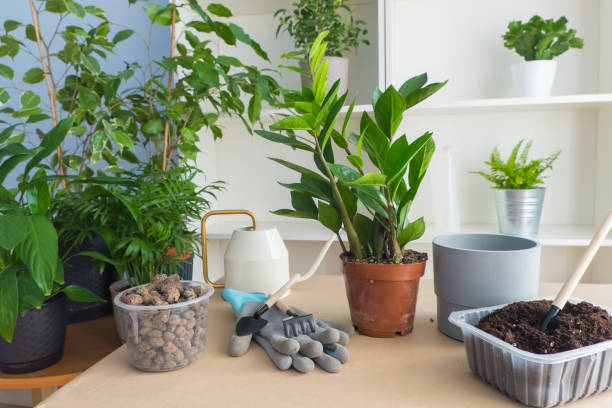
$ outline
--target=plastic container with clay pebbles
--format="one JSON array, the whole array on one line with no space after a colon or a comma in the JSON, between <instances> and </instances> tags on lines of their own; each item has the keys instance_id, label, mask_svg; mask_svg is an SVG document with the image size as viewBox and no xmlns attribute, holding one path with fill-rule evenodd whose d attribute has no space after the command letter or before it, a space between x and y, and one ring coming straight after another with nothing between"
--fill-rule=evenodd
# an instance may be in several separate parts
<instances>
[{"instance_id":1,"label":"plastic container with clay pebbles","mask_svg":"<svg viewBox=\"0 0 612 408\"><path fill-rule=\"evenodd\" d=\"M612 384L612 340L598 343L573 350L550 354L537 354L521 350L483 331L476 327L481 318L507 305L496 306L452 312L448 320L461 329L466 347L468 362L471 370L485 381L511 397L526 405L538 407L551 407L589 396L609 389ZM580 303L581 299L571 299L571 303ZM599 306L611 314L611 308Z\"/></svg>"},{"instance_id":2,"label":"plastic container with clay pebbles","mask_svg":"<svg viewBox=\"0 0 612 408\"><path fill-rule=\"evenodd\" d=\"M187 366L203 355L206 349L206 340L209 300L214 291L213 287L202 282L190 281L181 281L184 287L197 285L205 288L207 293L197 298L179 303L157 306L129 305L121 301L123 292L119 293L114 299L116 318L119 332L126 333L126 344L128 349L130 365L140 370L152 372L159 372L175 370Z\"/></svg>"}]
</instances>

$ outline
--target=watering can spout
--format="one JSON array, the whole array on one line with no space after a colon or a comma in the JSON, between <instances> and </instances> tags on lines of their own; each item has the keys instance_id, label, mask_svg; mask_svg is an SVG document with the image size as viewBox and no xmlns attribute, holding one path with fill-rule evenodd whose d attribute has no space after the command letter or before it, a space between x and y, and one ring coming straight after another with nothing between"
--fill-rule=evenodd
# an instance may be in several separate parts
<instances>
[{"instance_id":1,"label":"watering can spout","mask_svg":"<svg viewBox=\"0 0 612 408\"><path fill-rule=\"evenodd\" d=\"M300 282L304 281L308 279L315 273L329 249L332 244L336 239L336 235L332 234L322 248L311 267L305 274L303 274L299 281Z\"/></svg>"}]
</instances>

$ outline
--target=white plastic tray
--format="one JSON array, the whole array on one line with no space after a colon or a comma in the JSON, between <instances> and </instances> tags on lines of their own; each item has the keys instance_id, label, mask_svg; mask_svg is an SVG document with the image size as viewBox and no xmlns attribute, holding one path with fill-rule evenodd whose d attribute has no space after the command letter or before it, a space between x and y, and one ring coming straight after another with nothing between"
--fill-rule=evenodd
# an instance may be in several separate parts
<instances>
[{"instance_id":1,"label":"white plastic tray","mask_svg":"<svg viewBox=\"0 0 612 408\"><path fill-rule=\"evenodd\" d=\"M475 327L481 318L506 305L488 307L454 312L450 314L449 321L459 327L462 331L470 369L488 383L525 405L540 407L551 407L582 398L607 390L612 384L612 340L573 350L553 354L543 355L523 351ZM578 303L583 300L572 298L569 302ZM611 308L599 306L611 313Z\"/></svg>"}]
</instances>

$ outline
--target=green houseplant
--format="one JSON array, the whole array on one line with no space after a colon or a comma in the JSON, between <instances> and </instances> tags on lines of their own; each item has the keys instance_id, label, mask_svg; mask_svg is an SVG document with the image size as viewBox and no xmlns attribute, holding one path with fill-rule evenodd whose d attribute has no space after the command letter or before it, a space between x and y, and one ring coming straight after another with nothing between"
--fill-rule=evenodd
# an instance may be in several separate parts
<instances>
[{"instance_id":1,"label":"green houseplant","mask_svg":"<svg viewBox=\"0 0 612 408\"><path fill-rule=\"evenodd\" d=\"M572 48L582 49L584 43L583 39L576 36L576 30L567 28L568 19L564 15L557 20L551 19L544 20L536 14L527 22L513 21L508 24L508 31L503 35L504 47L516 51L525 61L511 67L515 89L518 96L550 96L558 63L552 59L559 56Z\"/></svg>"},{"instance_id":2,"label":"green houseplant","mask_svg":"<svg viewBox=\"0 0 612 408\"><path fill-rule=\"evenodd\" d=\"M528 155L533 142L520 140L511 153L507 161L503 160L497 147L492 151L489 161L485 162L491 169L488 173L481 171L475 172L494 184L495 196L500 232L512 235L535 236L538 232L545 191L542 174L550 169L559 156L560 150L545 158L529 160Z\"/></svg>"},{"instance_id":3,"label":"green houseplant","mask_svg":"<svg viewBox=\"0 0 612 408\"><path fill-rule=\"evenodd\" d=\"M65 335L66 319L63 294L76 301L87 302L102 301L99 297L86 289L75 285L64 285L64 260L58 256L58 235L49 217L49 206L52 191L47 174L47 165L42 163L63 141L72 124L72 118L61 120L56 127L44 135L39 146L29 149L20 143L10 139L16 125L5 128L0 134L0 224L0 337L0 370L8 372L26 372L38 370L52 364L61 358ZM18 163L25 162L25 168L18 178L18 187L9 189L4 186L7 177Z\"/></svg>"},{"instance_id":4,"label":"green houseplant","mask_svg":"<svg viewBox=\"0 0 612 408\"><path fill-rule=\"evenodd\" d=\"M388 338L396 333L408 333L412 328L418 280L423 274L427 255L404 249L408 243L421 237L425 230L424 218L408 219L409 211L436 147L429 131L410 143L404 134L395 138L405 110L427 98L444 86L446 82L427 84L427 74L408 79L398 90L391 86L383 92L377 89L373 95L374 118L364 112L361 117L359 134L348 134L348 126L355 101L350 106L340 127L335 126L348 93L338 95L338 80L327 93L325 87L328 62L324 58L327 44L324 40L327 33L323 32L314 42L309 53L310 71L313 77L313 86L291 96L294 112L270 126L270 130L257 130L259 135L269 140L312 153L317 172L282 159L272 160L301 174L300 182L284 185L291 190L292 209L276 210L275 214L317 220L337 235L343 248L344 272L353 322L363 334ZM352 166L338 163L333 145L337 148ZM345 247L340 238L340 230L346 231L349 247ZM368 171L365 155L376 170ZM394 281L393 285L385 285L383 281Z\"/></svg>"},{"instance_id":5,"label":"green houseplant","mask_svg":"<svg viewBox=\"0 0 612 408\"><path fill-rule=\"evenodd\" d=\"M115 161L105 168L117 179L108 189L99 184L87 189L87 194L66 194L54 202L57 223L62 236L70 242L79 242L86 239L94 240L106 226L103 214L113 213L116 219L127 220L125 225L134 226L134 219L142 220L129 211L131 206L141 210L145 196L135 194L132 185L155 180L154 185L160 188L159 174L180 185L182 197L195 197L203 191L192 181L196 172L191 166L198 155L200 136L205 132L216 138L222 138L223 131L216 123L220 115L238 116L248 128L259 120L263 102L274 104L279 87L267 71L243 63L237 58L220 54L214 44L201 38L214 36L228 45L245 44L263 61L268 61L267 55L255 41L237 25L222 20L231 16L231 11L220 4L212 3L204 9L195 1L184 2L179 6L172 3L163 6L155 3L130 1L138 6L143 3L152 28L155 24L171 27L171 46L169 55L158 60L148 59L147 64L129 63L125 75L138 79L137 84L117 89L116 108L118 117L97 122L99 141L104 145L113 141L113 136L119 134L124 142L121 151L133 158L126 167L113 155L102 153L102 158ZM173 235L163 239L181 244L175 247L162 246L170 253L151 258L145 251L140 253L145 276L150 275L152 258L159 263L155 269L177 270L177 261L199 251L199 239L185 239L195 233L187 224L202 216L206 206L195 205L198 215L176 201L165 213L167 229ZM127 272L131 282L144 280L135 269L137 260L130 251L130 263L124 262L124 254L105 239L109 247L104 251L97 248L84 253L97 252L116 267L129 265L129 270L118 270L120 276ZM181 21L182 10L197 18L184 21L185 26L184 37L178 42L175 38L175 24ZM149 223L137 224L144 229L148 244L155 244L155 232ZM114 229L118 240L134 239L133 245L140 245L126 228ZM134 41L143 41L143 45L148 51L152 48L151 40L133 36ZM108 199L111 190L114 195L124 195L125 206L120 201ZM72 213L87 222L73 223ZM175 170L174 167L185 167L189 171ZM142 152L139 157L134 157L134 150ZM81 206L82 197L90 202ZM121 37L128 37L130 29ZM155 245L155 252L163 247ZM190 262L182 262L181 269ZM151 199L164 198L158 195Z\"/></svg>"},{"instance_id":6,"label":"green houseplant","mask_svg":"<svg viewBox=\"0 0 612 408\"><path fill-rule=\"evenodd\" d=\"M318 34L324 31L328 31L326 57L328 61L328 80L330 85L340 78L339 95L345 92L348 86L349 62L345 56L351 52L355 52L360 44L369 45L369 41L365 38L369 31L365 27L366 21L354 18L352 6L345 0L301 0L292 3L293 9L280 9L275 12L274 16L280 20L276 32L277 37L281 32L285 32L293 38L295 51L287 55L301 58L300 65L302 76L302 85L311 86L308 63L306 56Z\"/></svg>"}]
</instances>

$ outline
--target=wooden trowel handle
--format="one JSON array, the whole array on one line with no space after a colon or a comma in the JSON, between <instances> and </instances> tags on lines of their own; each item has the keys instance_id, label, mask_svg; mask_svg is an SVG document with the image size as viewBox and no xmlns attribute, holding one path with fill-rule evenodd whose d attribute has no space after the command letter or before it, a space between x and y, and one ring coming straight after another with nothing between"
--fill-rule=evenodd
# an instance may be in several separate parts
<instances>
[{"instance_id":1,"label":"wooden trowel handle","mask_svg":"<svg viewBox=\"0 0 612 408\"><path fill-rule=\"evenodd\" d=\"M612 227L612 211L610 211L581 258L579 263L567 280L553 302L553 305L563 310L563 308L598 250L602 242L606 237Z\"/></svg>"},{"instance_id":2,"label":"wooden trowel handle","mask_svg":"<svg viewBox=\"0 0 612 408\"><path fill-rule=\"evenodd\" d=\"M285 283L281 288L271 295L265 303L269 308L273 306L294 284L300 281L302 275L298 273L292 276L290 280Z\"/></svg>"}]
</instances>

